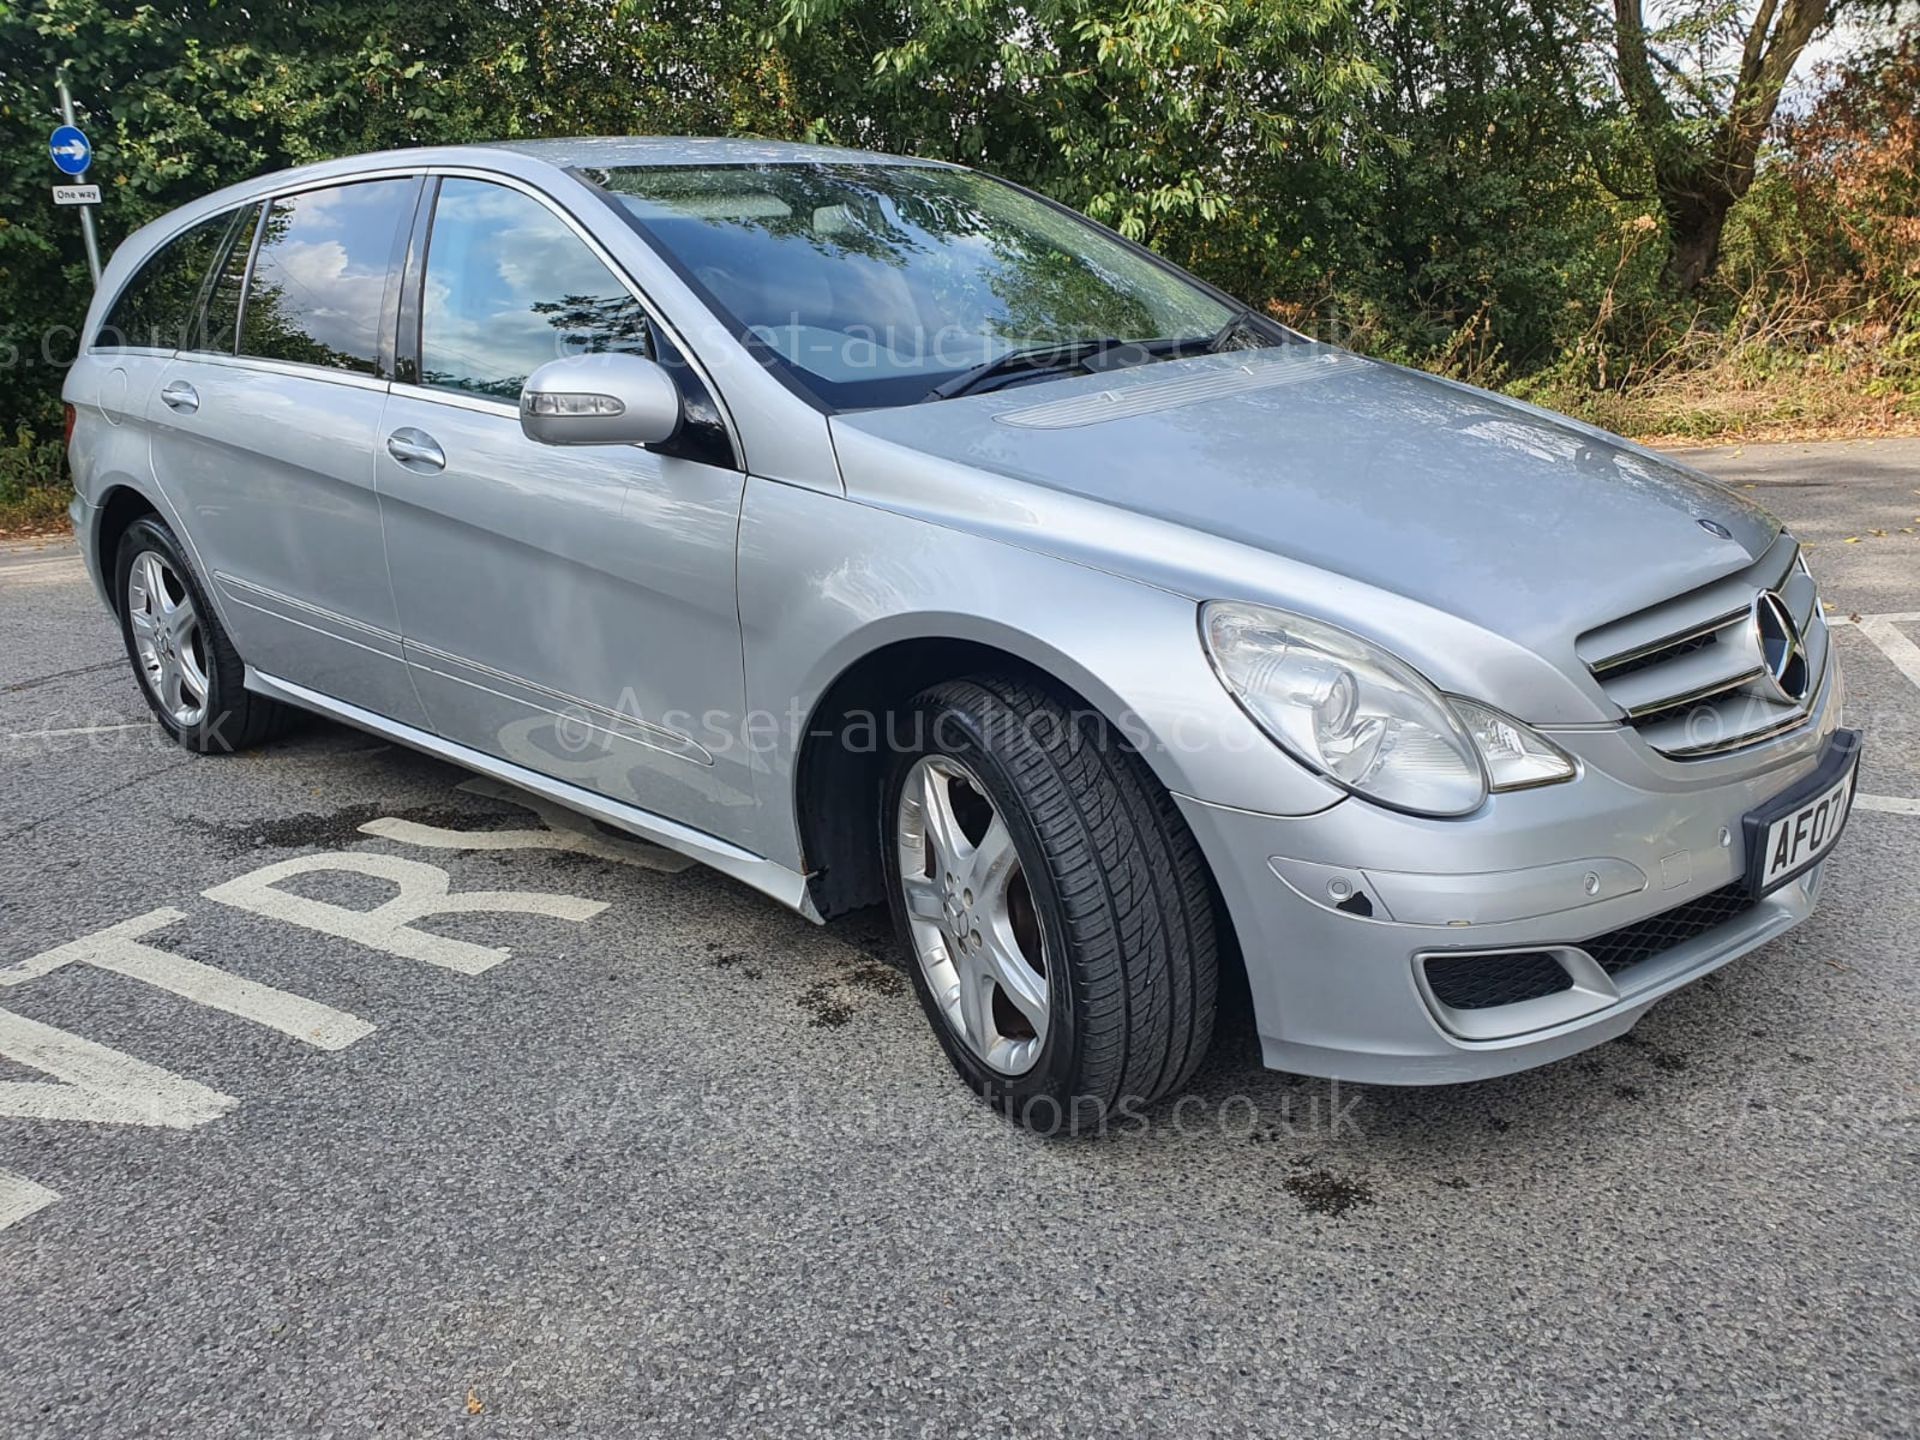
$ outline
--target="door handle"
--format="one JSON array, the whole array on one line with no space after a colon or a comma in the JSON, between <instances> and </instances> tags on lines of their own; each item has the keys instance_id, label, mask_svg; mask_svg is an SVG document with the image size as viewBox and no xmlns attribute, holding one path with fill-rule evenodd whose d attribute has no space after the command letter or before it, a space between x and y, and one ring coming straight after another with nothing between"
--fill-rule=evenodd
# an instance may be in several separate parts
<instances>
[{"instance_id":1,"label":"door handle","mask_svg":"<svg viewBox=\"0 0 1920 1440\"><path fill-rule=\"evenodd\" d=\"M194 387L184 380L175 380L164 386L159 394L162 401L175 411L189 414L195 412L199 407L199 398Z\"/></svg>"},{"instance_id":2,"label":"door handle","mask_svg":"<svg viewBox=\"0 0 1920 1440\"><path fill-rule=\"evenodd\" d=\"M439 472L445 468L446 456L439 444L427 433L411 427L395 430L386 441L388 453L404 467L422 473Z\"/></svg>"}]
</instances>

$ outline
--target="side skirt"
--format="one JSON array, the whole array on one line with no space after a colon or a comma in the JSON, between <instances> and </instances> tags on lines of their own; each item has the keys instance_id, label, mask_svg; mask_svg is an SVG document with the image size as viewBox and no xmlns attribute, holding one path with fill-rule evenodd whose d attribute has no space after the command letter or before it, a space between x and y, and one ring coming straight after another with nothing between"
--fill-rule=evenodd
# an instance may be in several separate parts
<instances>
[{"instance_id":1,"label":"side skirt","mask_svg":"<svg viewBox=\"0 0 1920 1440\"><path fill-rule=\"evenodd\" d=\"M393 720L247 666L244 683L249 691L323 716L526 790L608 825L687 856L757 890L816 923L825 923L812 902L805 876L710 834Z\"/></svg>"}]
</instances>

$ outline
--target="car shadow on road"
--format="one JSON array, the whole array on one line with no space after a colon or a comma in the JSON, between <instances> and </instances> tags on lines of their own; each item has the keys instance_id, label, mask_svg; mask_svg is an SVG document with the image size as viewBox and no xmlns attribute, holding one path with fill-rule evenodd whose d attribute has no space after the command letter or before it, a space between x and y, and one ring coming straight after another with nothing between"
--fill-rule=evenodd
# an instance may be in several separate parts
<instances>
[{"instance_id":1,"label":"car shadow on road","mask_svg":"<svg viewBox=\"0 0 1920 1440\"><path fill-rule=\"evenodd\" d=\"M1582 1055L1510 1077L1435 1087L1362 1086L1265 1069L1243 976L1228 965L1214 1047L1187 1089L1157 1105L1086 1129L1082 1138L1119 1141L1143 1160L1159 1150L1188 1153L1201 1144L1219 1161L1244 1143L1279 1154L1290 1172L1282 1181L1311 1213L1343 1214L1386 1168L1443 1185L1501 1151L1521 1144L1606 1150L1613 1134L1629 1140L1644 1128L1646 1111L1696 1088L1695 1062L1717 1070L1712 1056L1683 1055L1656 1011L1638 1030ZM682 933L720 910L738 915L736 930L756 936L751 950L718 931L697 959L660 955L659 964L703 964L719 975L750 964L761 1001L776 974L791 1005L756 1011L756 1025L792 1026L796 1046L818 1029L876 1025L918 1035L925 1022L908 981L908 959L884 906L855 911L822 929L735 881L697 866L680 876L642 875L610 866L615 885L643 885L664 931ZM468 771L316 719L274 747L286 759L328 767L348 758L362 772L350 791L394 797L374 803L356 797L321 813L286 814L240 826L207 826L209 837L235 852L383 843L360 828L375 818L395 815L456 829L481 830L526 822L527 816L459 790ZM1699 989L1717 989L1720 977L1710 975Z\"/></svg>"}]
</instances>

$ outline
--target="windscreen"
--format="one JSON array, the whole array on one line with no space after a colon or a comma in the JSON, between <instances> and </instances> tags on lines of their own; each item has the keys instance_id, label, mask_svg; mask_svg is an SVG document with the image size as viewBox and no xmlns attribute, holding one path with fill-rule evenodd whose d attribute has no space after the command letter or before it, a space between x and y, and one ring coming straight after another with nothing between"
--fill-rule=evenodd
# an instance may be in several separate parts
<instances>
[{"instance_id":1,"label":"windscreen","mask_svg":"<svg viewBox=\"0 0 1920 1440\"><path fill-rule=\"evenodd\" d=\"M937 384L1017 349L1078 340L1138 341L1211 336L1234 310L1180 272L1037 197L975 172L928 165L784 164L680 167L624 167L591 172L700 291L721 320L799 387L835 410L922 401Z\"/></svg>"}]
</instances>

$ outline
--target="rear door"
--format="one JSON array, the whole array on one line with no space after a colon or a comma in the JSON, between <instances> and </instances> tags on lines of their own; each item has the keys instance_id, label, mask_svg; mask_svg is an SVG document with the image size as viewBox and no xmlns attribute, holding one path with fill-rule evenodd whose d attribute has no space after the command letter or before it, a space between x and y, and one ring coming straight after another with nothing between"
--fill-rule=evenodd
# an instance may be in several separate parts
<instances>
[{"instance_id":1,"label":"rear door","mask_svg":"<svg viewBox=\"0 0 1920 1440\"><path fill-rule=\"evenodd\" d=\"M136 422L131 433L137 434L150 400L197 317L202 291L217 260L225 255L235 232L251 233L257 205L222 212L192 225L159 246L121 289L92 341L87 361L99 374L93 401L108 424L118 426L131 419Z\"/></svg>"},{"instance_id":2,"label":"rear door","mask_svg":"<svg viewBox=\"0 0 1920 1440\"><path fill-rule=\"evenodd\" d=\"M754 814L749 763L737 732L744 690L735 588L735 540L744 482L723 420L703 384L586 232L554 203L526 189L477 177L449 176L439 180L401 322L399 377L387 402L376 459L396 601L413 677L435 729L445 737L745 845L750 844ZM655 355L679 370L691 413L671 455L628 445L553 447L527 440L518 421L517 397L528 372L563 354L617 349Z\"/></svg>"},{"instance_id":3,"label":"rear door","mask_svg":"<svg viewBox=\"0 0 1920 1440\"><path fill-rule=\"evenodd\" d=\"M383 545L372 458L391 370L398 271L421 182L406 175L316 186L275 197L231 238L189 342L163 373L147 408L156 478L183 517L242 656L259 671L416 726L425 719L406 673Z\"/></svg>"}]
</instances>

